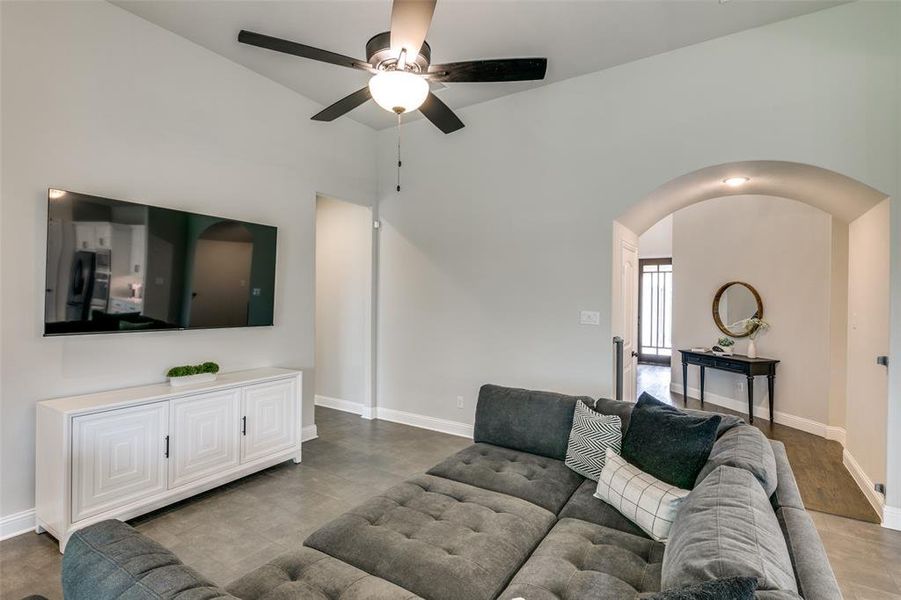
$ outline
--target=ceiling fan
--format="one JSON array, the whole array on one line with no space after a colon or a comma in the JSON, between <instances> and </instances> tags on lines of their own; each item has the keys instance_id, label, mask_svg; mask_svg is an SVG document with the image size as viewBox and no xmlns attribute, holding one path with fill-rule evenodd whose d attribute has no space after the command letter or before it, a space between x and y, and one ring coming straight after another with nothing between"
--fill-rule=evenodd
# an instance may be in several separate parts
<instances>
[{"instance_id":1,"label":"ceiling fan","mask_svg":"<svg viewBox=\"0 0 901 600\"><path fill-rule=\"evenodd\" d=\"M366 61L335 53L299 43L244 30L239 33L238 42L345 67L363 70L373 74L368 85L334 103L312 117L313 121L331 121L347 113L372 98L383 108L398 115L418 109L436 126L446 134L461 129L465 125L430 89L430 82L446 83L463 82L505 82L544 79L547 63L547 58L523 58L480 60L431 65L431 49L425 38L430 26L437 0L393 0L391 30L373 36L366 44Z\"/></svg>"}]
</instances>

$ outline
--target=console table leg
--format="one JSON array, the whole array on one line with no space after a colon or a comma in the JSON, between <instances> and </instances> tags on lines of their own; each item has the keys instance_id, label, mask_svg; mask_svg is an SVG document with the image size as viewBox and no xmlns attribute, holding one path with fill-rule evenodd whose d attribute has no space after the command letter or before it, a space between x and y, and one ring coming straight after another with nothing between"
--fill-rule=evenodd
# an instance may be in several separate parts
<instances>
[{"instance_id":1,"label":"console table leg","mask_svg":"<svg viewBox=\"0 0 901 600\"><path fill-rule=\"evenodd\" d=\"M704 403L705 381L705 367L701 365L700 370L700 398L701 408L703 408Z\"/></svg>"},{"instance_id":2,"label":"console table leg","mask_svg":"<svg viewBox=\"0 0 901 600\"><path fill-rule=\"evenodd\" d=\"M754 376L747 376L748 390L749 414L749 424L753 424L754 417L753 413L754 403L754 394L753 390L754 382Z\"/></svg>"},{"instance_id":3,"label":"console table leg","mask_svg":"<svg viewBox=\"0 0 901 600\"><path fill-rule=\"evenodd\" d=\"M688 367L687 363L683 361L682 365L683 385L683 402L686 407L687 405L687 401L688 397L687 390L687 379Z\"/></svg>"},{"instance_id":4,"label":"console table leg","mask_svg":"<svg viewBox=\"0 0 901 600\"><path fill-rule=\"evenodd\" d=\"M769 409L770 421L771 427L774 423L775 418L774 415L774 386L775 376L771 374L768 377L768 389Z\"/></svg>"}]
</instances>

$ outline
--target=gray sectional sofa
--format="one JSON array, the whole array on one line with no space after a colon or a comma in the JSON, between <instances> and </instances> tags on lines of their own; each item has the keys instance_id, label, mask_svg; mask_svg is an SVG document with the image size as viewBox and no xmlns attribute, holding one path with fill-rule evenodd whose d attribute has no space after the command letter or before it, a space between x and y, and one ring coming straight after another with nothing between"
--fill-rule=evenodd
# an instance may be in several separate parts
<instances>
[{"instance_id":1,"label":"gray sectional sofa","mask_svg":"<svg viewBox=\"0 0 901 600\"><path fill-rule=\"evenodd\" d=\"M633 404L489 386L480 391L474 431L474 444L411 480L382 492L313 533L299 549L237 579L223 591L180 562L172 553L123 523L109 520L86 528L71 536L63 562L63 587L67 600L104 600L114 598L200 600L219 598L250 600L493 600L554 600L584 598L628 600L651 597L662 588L737 574L758 577L760 599L841 600L841 595L816 530L804 508L782 444L765 440L757 431L732 416L723 418L708 466L680 508L667 546L654 540L610 506L592 496L596 485L563 465L575 403L583 402L603 413L620 415L626 430Z\"/></svg>"}]
</instances>

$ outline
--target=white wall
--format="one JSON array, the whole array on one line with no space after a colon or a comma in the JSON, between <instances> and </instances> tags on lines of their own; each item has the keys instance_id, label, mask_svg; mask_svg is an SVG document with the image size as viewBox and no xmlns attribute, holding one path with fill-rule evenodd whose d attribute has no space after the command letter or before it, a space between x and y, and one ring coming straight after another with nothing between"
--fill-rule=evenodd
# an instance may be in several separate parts
<instances>
[{"instance_id":1,"label":"white wall","mask_svg":"<svg viewBox=\"0 0 901 600\"><path fill-rule=\"evenodd\" d=\"M370 208L321 196L317 202L316 219L316 395L328 402L336 400L357 405L354 410L361 411L366 398L367 388L367 349L371 338L370 317L371 261L371 215Z\"/></svg>"},{"instance_id":2,"label":"white wall","mask_svg":"<svg viewBox=\"0 0 901 600\"><path fill-rule=\"evenodd\" d=\"M673 256L673 216L671 213L659 221L639 236L639 258L643 259L662 258L669 258Z\"/></svg>"},{"instance_id":3,"label":"white wall","mask_svg":"<svg viewBox=\"0 0 901 600\"><path fill-rule=\"evenodd\" d=\"M880 400L885 397L888 385L886 368L876 364L876 356L888 354L889 342L889 266L885 259L889 246L890 201L885 201L850 224L848 252L849 257L847 408L846 415L847 449L872 483L885 482L886 460L887 406Z\"/></svg>"},{"instance_id":4,"label":"white wall","mask_svg":"<svg viewBox=\"0 0 901 600\"><path fill-rule=\"evenodd\" d=\"M611 221L666 181L708 166L740 160L783 160L815 165L852 177L896 197L899 123L891 118L901 100L897 86L900 4L852 3L463 109L464 129L446 137L424 120L404 126L404 191L398 196L392 190L396 131L379 133L381 231L378 400L380 405L471 424L477 388L486 381L594 394L612 393L610 313ZM601 311L600 327L579 326L579 309ZM464 410L453 407L456 395L465 395ZM895 276L901 282L901 261L896 261Z\"/></svg>"},{"instance_id":5,"label":"white wall","mask_svg":"<svg viewBox=\"0 0 901 600\"><path fill-rule=\"evenodd\" d=\"M292 91L105 2L19 3L0 3L2 18L2 323L2 516L33 507L34 402L50 397L161 381L168 365L217 360L225 371L271 364L310 369L314 362L314 210L317 191L367 204L375 190L373 131L346 119L322 125L308 120L320 107ZM42 338L47 191L49 186L279 226L274 328ZM305 391L304 420L312 424L312 380Z\"/></svg>"},{"instance_id":6,"label":"white wall","mask_svg":"<svg viewBox=\"0 0 901 600\"><path fill-rule=\"evenodd\" d=\"M673 221L673 267L674 271L673 326L673 348L710 347L723 335L715 325L711 313L713 298L720 286L730 281L743 281L753 286L762 298L765 319L773 326L757 338L759 356L778 358L775 411L825 424L829 421L831 289L831 216L823 211L792 200L762 196L733 196L702 202L677 211ZM709 400L747 411L747 390L745 377L708 369L705 389ZM755 380L756 415L768 418L766 377ZM681 390L682 380L681 360L674 354L672 380L676 389ZM699 368L689 367L689 394L695 396L699 387ZM749 338L736 338L736 353L745 354Z\"/></svg>"}]
</instances>

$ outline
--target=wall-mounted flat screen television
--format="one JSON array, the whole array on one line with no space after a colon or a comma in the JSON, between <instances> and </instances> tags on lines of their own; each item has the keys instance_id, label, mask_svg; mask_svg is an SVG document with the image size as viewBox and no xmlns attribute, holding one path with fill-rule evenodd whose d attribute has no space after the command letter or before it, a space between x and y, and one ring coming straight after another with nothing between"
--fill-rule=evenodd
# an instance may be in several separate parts
<instances>
[{"instance_id":1,"label":"wall-mounted flat screen television","mask_svg":"<svg viewBox=\"0 0 901 600\"><path fill-rule=\"evenodd\" d=\"M55 335L258 326L273 325L277 231L276 227L92 196L53 188L49 193L44 335Z\"/></svg>"}]
</instances>

